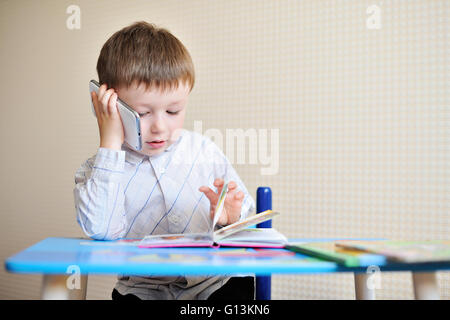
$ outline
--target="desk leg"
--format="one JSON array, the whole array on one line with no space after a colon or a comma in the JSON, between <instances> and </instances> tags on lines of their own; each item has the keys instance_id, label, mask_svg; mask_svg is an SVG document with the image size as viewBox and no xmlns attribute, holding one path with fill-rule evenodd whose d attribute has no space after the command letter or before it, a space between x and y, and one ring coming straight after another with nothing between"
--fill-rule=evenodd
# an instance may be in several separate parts
<instances>
[{"instance_id":1,"label":"desk leg","mask_svg":"<svg viewBox=\"0 0 450 320\"><path fill-rule=\"evenodd\" d=\"M440 300L439 288L436 279L436 273L432 272L413 272L412 275L414 289L415 299L422 300Z\"/></svg>"},{"instance_id":2,"label":"desk leg","mask_svg":"<svg viewBox=\"0 0 450 320\"><path fill-rule=\"evenodd\" d=\"M67 283L67 281L70 275L58 274L48 274L43 276L43 281L41 295L41 300L85 300L86 298L87 281L88 275L80 275L79 288L70 289Z\"/></svg>"},{"instance_id":3,"label":"desk leg","mask_svg":"<svg viewBox=\"0 0 450 320\"><path fill-rule=\"evenodd\" d=\"M369 278L372 274L364 273L354 273L355 289L355 296L357 300L375 300L375 289L369 289L368 285L367 285Z\"/></svg>"}]
</instances>

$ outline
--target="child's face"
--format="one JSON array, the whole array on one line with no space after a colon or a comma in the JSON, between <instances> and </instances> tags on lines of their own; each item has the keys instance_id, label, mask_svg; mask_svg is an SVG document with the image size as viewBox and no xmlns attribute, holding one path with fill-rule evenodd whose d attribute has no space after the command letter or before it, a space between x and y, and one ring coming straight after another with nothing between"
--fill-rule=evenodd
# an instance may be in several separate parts
<instances>
[{"instance_id":1,"label":"child's face","mask_svg":"<svg viewBox=\"0 0 450 320\"><path fill-rule=\"evenodd\" d=\"M177 89L169 89L162 91L158 88L152 88L147 92L144 84L131 86L127 89L123 87L117 89L116 91L120 99L126 103L140 115L140 120L142 140L142 148L140 153L151 156L162 153L165 150L178 139L184 122L187 102L190 89L189 85L180 82Z\"/></svg>"}]
</instances>

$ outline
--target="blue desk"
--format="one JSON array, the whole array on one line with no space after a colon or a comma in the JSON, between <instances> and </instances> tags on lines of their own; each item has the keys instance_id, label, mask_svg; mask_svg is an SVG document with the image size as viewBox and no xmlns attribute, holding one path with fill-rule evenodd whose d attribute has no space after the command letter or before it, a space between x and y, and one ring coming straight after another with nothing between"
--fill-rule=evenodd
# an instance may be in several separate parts
<instances>
[{"instance_id":1,"label":"blue desk","mask_svg":"<svg viewBox=\"0 0 450 320\"><path fill-rule=\"evenodd\" d=\"M137 241L124 240L114 241L97 241L86 239L60 238L47 238L7 259L4 265L9 272L20 273L36 273L44 275L42 294L42 299L85 298L88 274L171 275L204 275L250 273L258 275L285 274L308 274L350 272L355 274L356 299L373 299L376 288L368 288L368 282L373 275L367 272L368 267L348 268L329 262L281 249L201 248L162 248L146 249L137 247ZM442 270L450 270L450 263L430 264L396 264L388 263L382 259L377 266L380 271L412 271L416 298L423 299L439 299L439 294L435 272ZM296 239L292 241L329 241L338 239Z\"/></svg>"}]
</instances>

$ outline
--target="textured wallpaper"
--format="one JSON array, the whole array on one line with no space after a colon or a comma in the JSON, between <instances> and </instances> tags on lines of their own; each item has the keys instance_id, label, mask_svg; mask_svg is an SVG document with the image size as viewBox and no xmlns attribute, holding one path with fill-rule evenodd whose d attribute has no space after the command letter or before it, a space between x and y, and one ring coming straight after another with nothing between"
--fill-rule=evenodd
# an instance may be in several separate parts
<instances>
[{"instance_id":1,"label":"textured wallpaper","mask_svg":"<svg viewBox=\"0 0 450 320\"><path fill-rule=\"evenodd\" d=\"M254 196L258 186L271 186L273 194L273 208L282 213L273 222L273 226L291 238L336 238L447 239L450 232L450 47L450 1L300 1L273 0L211 1L110 1L0 1L0 66L2 71L1 142L3 147L0 213L2 217L0 255L3 259L48 236L83 236L76 222L72 191L75 169L98 148L97 127L90 108L88 80L97 78L95 67L101 46L114 32L135 21L146 20L168 29L184 43L192 55L196 70L196 82L190 98L185 127L209 136L222 148ZM272 282L272 299L355 299L353 274L330 275L273 275ZM35 299L39 297L42 276L9 274L3 269L0 273L0 299ZM382 273L381 288L376 290L376 299L413 299L411 273ZM88 299L109 299L116 278L112 276L91 276L88 281ZM450 274L442 272L438 276L442 299L450 299ZM80 14L80 24L72 23L67 8L76 4Z\"/></svg>"}]
</instances>

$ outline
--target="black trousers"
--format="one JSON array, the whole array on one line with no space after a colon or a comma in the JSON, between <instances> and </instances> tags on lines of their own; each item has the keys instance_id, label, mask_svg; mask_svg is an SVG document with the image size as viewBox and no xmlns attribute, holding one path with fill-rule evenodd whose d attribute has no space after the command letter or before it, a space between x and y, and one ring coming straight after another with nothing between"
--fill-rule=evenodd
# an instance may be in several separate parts
<instances>
[{"instance_id":1,"label":"black trousers","mask_svg":"<svg viewBox=\"0 0 450 320\"><path fill-rule=\"evenodd\" d=\"M211 294L207 299L211 301L236 300L255 300L255 277L233 277L228 280L226 284ZM112 300L119 301L134 301L141 299L135 295L131 294L121 295L115 288L112 293Z\"/></svg>"}]
</instances>

